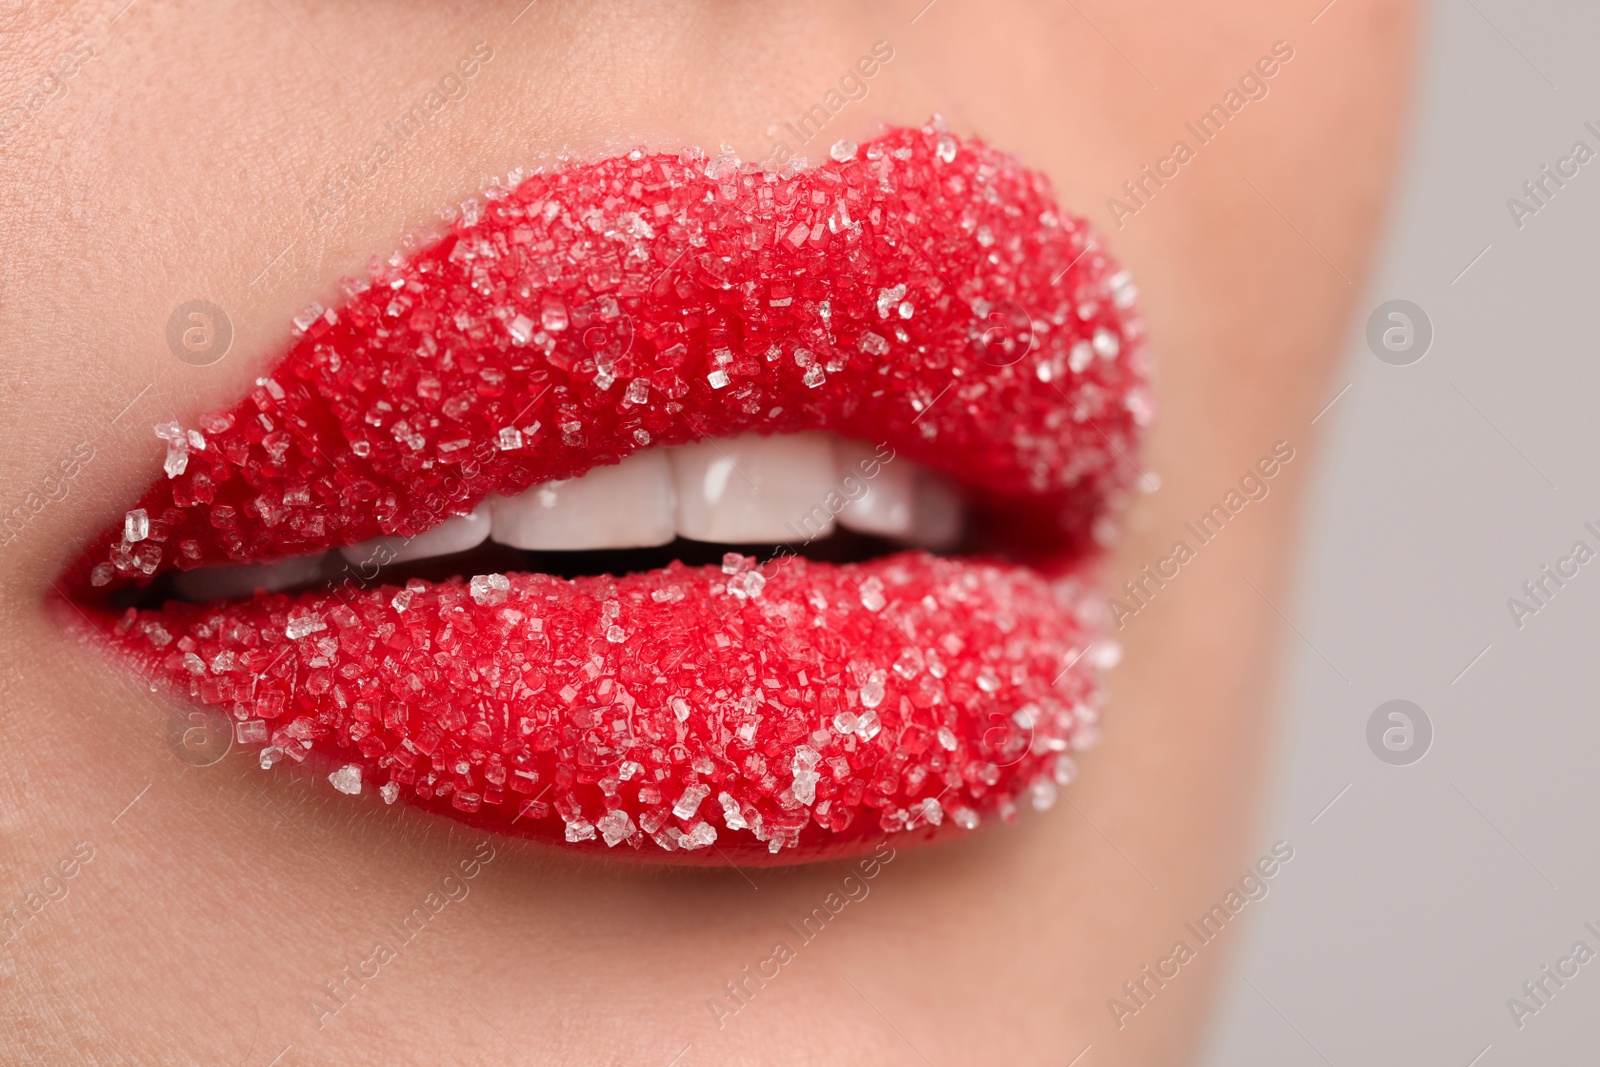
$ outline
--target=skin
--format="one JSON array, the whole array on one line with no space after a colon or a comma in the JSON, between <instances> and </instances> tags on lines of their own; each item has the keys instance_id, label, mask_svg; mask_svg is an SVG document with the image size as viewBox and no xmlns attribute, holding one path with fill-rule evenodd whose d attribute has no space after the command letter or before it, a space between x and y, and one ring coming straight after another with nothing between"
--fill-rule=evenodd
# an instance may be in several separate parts
<instances>
[{"instance_id":1,"label":"skin","mask_svg":"<svg viewBox=\"0 0 1600 1067\"><path fill-rule=\"evenodd\" d=\"M0 159L0 511L10 512L86 440L94 457L0 549L0 902L49 901L0 951L0 1039L8 1062L332 1063L1063 1063L1091 1044L1085 1065L1184 1063L1204 1022L1231 928L1118 1029L1106 1001L1164 955L1269 846L1255 837L1276 657L1294 612L1286 581L1297 503L1319 452L1311 419L1339 387L1328 375L1383 215L1407 89L1415 15L1409 3L1343 0L1310 24L1314 6L1247 0L980 4L973 0L902 4L564 3L469 3L47 3L0 3L0 107L20 100L81 40L95 53L10 135ZM769 129L810 107L879 39L896 54L805 152L936 112L1049 172L1068 208L1090 215L1138 279L1159 364L1162 417L1144 462L1165 487L1138 500L1108 571L1115 586L1155 561L1278 440L1295 448L1293 462L1125 626L1103 741L1055 811L921 852L900 850L813 943L785 928L841 887L849 863L757 872L640 870L574 861L516 841L489 845L449 824L353 801L287 773L263 774L239 751L203 768L174 757L171 698L146 691L76 636L49 586L87 538L117 518L160 468L152 424L231 403L283 348L291 315L488 178L559 155L728 143L748 159L771 153ZM306 201L481 39L495 51L466 92L320 224ZM1296 54L1226 129L1118 229L1105 202L1177 138L1280 39ZM170 310L199 295L226 308L236 334L228 357L204 369L175 360L164 339ZM432 891L449 902L335 1013L311 1007ZM796 956L720 1026L708 1005L782 939ZM79 841L94 848L73 878L40 884ZM465 879L458 861L494 854Z\"/></svg>"}]
</instances>

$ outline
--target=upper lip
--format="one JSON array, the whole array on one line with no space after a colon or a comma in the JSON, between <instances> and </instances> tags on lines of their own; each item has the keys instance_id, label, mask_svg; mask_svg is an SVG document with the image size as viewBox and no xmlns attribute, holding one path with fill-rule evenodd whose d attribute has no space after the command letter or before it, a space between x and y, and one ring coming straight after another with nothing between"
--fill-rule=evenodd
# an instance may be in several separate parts
<instances>
[{"instance_id":1,"label":"upper lip","mask_svg":"<svg viewBox=\"0 0 1600 1067\"><path fill-rule=\"evenodd\" d=\"M1142 333L1129 284L1083 223L1058 212L1043 178L1003 155L930 126L888 131L848 159L780 178L728 159L638 154L535 174L489 194L421 252L348 286L339 306L307 308L287 355L232 409L157 429L167 440L168 467L138 501L149 531L135 541L122 525L106 531L64 576L72 597L87 604L175 569L269 561L388 535L413 536L484 500L616 462L637 450L741 433L824 431L887 445L958 483L980 504L1030 516L1045 528L1046 555L1061 562L1092 546L1091 529L1124 492L1148 407Z\"/></svg>"}]
</instances>

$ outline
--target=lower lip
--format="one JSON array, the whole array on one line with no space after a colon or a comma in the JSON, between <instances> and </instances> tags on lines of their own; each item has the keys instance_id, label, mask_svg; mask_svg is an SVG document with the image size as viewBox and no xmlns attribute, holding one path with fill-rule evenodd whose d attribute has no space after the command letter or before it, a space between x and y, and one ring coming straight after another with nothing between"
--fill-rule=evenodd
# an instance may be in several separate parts
<instances>
[{"instance_id":1,"label":"lower lip","mask_svg":"<svg viewBox=\"0 0 1600 1067\"><path fill-rule=\"evenodd\" d=\"M529 573L291 594L99 616L106 635L149 676L231 717L238 741L262 745L262 763L310 761L340 790L400 799L491 829L593 852L680 864L793 863L868 850L888 832L909 843L1012 818L1023 803L1045 808L1075 772L1072 754L1095 739L1101 656L1091 655L1100 603L1084 564L1053 579L1027 566L949 559L915 552L854 564L822 564L789 555L765 563L731 553L721 568L675 565L645 574L568 580Z\"/></svg>"}]
</instances>

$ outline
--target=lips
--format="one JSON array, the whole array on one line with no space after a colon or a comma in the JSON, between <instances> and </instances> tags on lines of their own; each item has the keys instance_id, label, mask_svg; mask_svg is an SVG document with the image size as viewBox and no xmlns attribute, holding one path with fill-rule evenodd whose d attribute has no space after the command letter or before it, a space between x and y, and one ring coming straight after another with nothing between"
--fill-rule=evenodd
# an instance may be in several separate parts
<instances>
[{"instance_id":1,"label":"lips","mask_svg":"<svg viewBox=\"0 0 1600 1067\"><path fill-rule=\"evenodd\" d=\"M522 176L485 194L417 253L392 258L330 308L307 308L287 352L234 408L154 428L167 447L163 474L63 577L66 590L133 669L231 718L238 743L259 748L262 767L309 761L340 792L417 805L483 827L611 856L693 863L795 862L867 850L885 835L928 840L1050 802L1095 734L1104 665L1094 561L1128 485L1149 406L1142 330L1130 283L1082 222L1059 211L1043 176L936 123L834 148L828 163L774 174L724 156L634 154ZM953 556L917 547L951 541L882 502L926 483L960 494L966 531ZM791 474L747 477L764 452L819 441L839 463L832 485ZM710 448L728 460L720 477L769 494L740 512L709 490ZM197 603L162 599L173 587L225 589L242 577L254 594ZM555 525L528 502L540 495L578 500ZM495 532L465 555L457 532L476 523ZM650 547L648 556L571 550Z\"/></svg>"}]
</instances>

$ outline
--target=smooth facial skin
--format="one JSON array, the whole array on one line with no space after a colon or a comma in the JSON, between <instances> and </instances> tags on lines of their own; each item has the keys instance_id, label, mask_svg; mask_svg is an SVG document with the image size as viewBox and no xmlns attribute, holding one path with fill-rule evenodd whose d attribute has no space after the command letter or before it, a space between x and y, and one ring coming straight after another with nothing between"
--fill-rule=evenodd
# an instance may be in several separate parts
<instances>
[{"instance_id":1,"label":"smooth facial skin","mask_svg":"<svg viewBox=\"0 0 1600 1067\"><path fill-rule=\"evenodd\" d=\"M759 4L389 3L50 3L0 3L0 515L9 516L0 562L0 909L20 909L0 938L0 1036L9 1062L898 1063L1063 1063L1091 1044L1085 1065L1178 1063L1191 1051L1233 932L1204 949L1119 1029L1107 1007L1267 850L1254 836L1276 654L1294 612L1286 582L1297 503L1319 452L1311 419L1332 395L1328 375L1383 215L1409 80L1412 5L1346 0L1323 11L1250 0L1204 4ZM894 51L800 154L934 113L1049 172L1066 207L1089 215L1138 279L1158 361L1161 419L1144 462L1164 486L1138 502L1108 573L1115 587L1168 557L1194 521L1284 441L1294 457L1124 625L1103 742L1055 810L927 851L900 850L866 879L858 863L754 872L637 870L579 861L335 794L234 753L207 767L180 759L183 708L138 686L62 623L50 585L85 540L115 520L160 468L152 424L232 403L283 347L292 315L492 177L568 154L723 144L759 160L881 40ZM171 310L197 296L224 307L235 331L228 356L204 368L175 359L165 337ZM373 143L482 41L493 51L426 125L377 165ZM1294 52L1208 144L1186 130L1278 43ZM1183 139L1195 153L1139 207L1121 189ZM814 941L796 930L802 916L846 899ZM728 999L727 981L745 981L745 1004Z\"/></svg>"}]
</instances>

